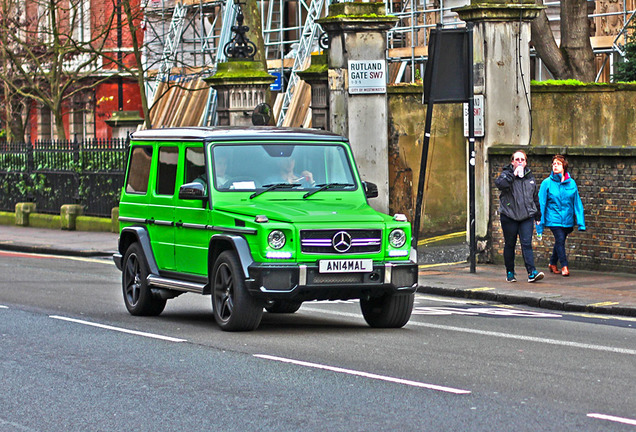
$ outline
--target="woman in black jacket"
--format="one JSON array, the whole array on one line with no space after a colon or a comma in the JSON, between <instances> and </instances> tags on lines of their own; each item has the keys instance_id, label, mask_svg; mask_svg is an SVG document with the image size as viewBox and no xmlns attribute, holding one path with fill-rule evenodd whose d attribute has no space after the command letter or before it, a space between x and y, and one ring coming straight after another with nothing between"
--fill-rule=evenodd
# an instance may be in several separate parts
<instances>
[{"instance_id":1,"label":"woman in black jacket","mask_svg":"<svg viewBox=\"0 0 636 432\"><path fill-rule=\"evenodd\" d=\"M500 189L500 205L499 209L501 224L504 235L504 260L506 268L508 282L516 282L514 268L515 252L517 237L519 237L526 269L528 273L528 282L534 282L542 279L545 275L535 269L532 245L532 238L535 223L539 223L541 219L541 214L538 196L538 186L532 173L527 166L527 157L525 151L519 150L512 155L510 164L505 167L495 181L495 185Z\"/></svg>"}]
</instances>

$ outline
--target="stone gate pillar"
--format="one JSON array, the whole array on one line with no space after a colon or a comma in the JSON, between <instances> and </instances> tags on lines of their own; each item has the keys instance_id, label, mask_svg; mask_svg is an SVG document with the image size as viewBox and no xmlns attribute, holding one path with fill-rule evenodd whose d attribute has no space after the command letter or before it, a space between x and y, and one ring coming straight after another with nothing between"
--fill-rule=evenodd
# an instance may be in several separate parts
<instances>
[{"instance_id":1,"label":"stone gate pillar","mask_svg":"<svg viewBox=\"0 0 636 432\"><path fill-rule=\"evenodd\" d=\"M218 64L216 74L205 79L217 92L217 113L219 126L252 126L251 112L259 104L267 101L267 94L270 84L275 81L275 77L268 74L260 62L230 59L230 61Z\"/></svg>"},{"instance_id":2,"label":"stone gate pillar","mask_svg":"<svg viewBox=\"0 0 636 432\"><path fill-rule=\"evenodd\" d=\"M476 187L476 225L475 230L478 240L487 239L490 213L490 182L487 155L487 151L490 146L498 144L510 144L522 147L529 144L531 134L530 103L530 66L529 57L530 21L537 17L543 6L536 6L533 0L523 0L513 3L505 3L505 0L472 0L470 5L454 9L462 20L474 23L474 71L475 95L484 95L484 137L476 139L475 147L476 155L475 167ZM479 249L483 249L483 243Z\"/></svg>"},{"instance_id":3,"label":"stone gate pillar","mask_svg":"<svg viewBox=\"0 0 636 432\"><path fill-rule=\"evenodd\" d=\"M329 111L329 130L348 137L362 178L377 184L379 197L370 201L373 207L388 214L389 206L388 140L386 80L386 32L397 23L397 18L387 16L384 2L370 3L347 3L330 4L328 16L317 21L329 35L330 43L328 59ZM349 61L367 63L384 64L383 79L383 91L378 87L368 92L352 93L349 84ZM376 70L369 70L366 79L370 76L377 77Z\"/></svg>"}]
</instances>

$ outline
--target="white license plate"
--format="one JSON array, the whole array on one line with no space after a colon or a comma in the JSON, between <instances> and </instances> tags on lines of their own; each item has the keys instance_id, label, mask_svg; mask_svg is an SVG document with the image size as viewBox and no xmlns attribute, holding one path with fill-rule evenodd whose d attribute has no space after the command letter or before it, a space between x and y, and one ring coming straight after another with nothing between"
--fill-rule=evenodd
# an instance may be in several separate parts
<instances>
[{"instance_id":1,"label":"white license plate","mask_svg":"<svg viewBox=\"0 0 636 432\"><path fill-rule=\"evenodd\" d=\"M373 269L373 259L339 259L335 260L319 260L319 273L339 273L362 272L371 272Z\"/></svg>"}]
</instances>

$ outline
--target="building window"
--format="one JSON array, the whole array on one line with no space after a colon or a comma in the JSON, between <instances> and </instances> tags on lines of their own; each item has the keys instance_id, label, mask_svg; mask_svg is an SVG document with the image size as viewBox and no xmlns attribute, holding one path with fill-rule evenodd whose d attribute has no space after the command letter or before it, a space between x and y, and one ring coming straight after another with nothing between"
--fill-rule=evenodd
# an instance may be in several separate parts
<instances>
[{"instance_id":1,"label":"building window","mask_svg":"<svg viewBox=\"0 0 636 432\"><path fill-rule=\"evenodd\" d=\"M90 92L74 96L71 105L71 109L69 113L70 117L70 133L71 137L79 140L94 139L95 137L95 118L93 102L93 98Z\"/></svg>"},{"instance_id":2,"label":"building window","mask_svg":"<svg viewBox=\"0 0 636 432\"><path fill-rule=\"evenodd\" d=\"M54 132L54 122L53 118L51 114L51 110L47 107L40 107L39 111L38 120L38 140L49 140L53 139L54 135L53 130Z\"/></svg>"}]
</instances>

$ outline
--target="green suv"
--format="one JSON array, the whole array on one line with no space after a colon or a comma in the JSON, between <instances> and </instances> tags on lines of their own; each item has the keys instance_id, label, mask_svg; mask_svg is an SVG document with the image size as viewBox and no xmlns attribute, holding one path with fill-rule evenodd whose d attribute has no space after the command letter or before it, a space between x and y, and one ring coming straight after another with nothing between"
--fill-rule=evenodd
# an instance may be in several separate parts
<instances>
[{"instance_id":1,"label":"green suv","mask_svg":"<svg viewBox=\"0 0 636 432\"><path fill-rule=\"evenodd\" d=\"M403 215L390 216L377 212L368 205L367 199L378 195L374 184L361 181L346 138L325 131L263 127L241 128L220 127L147 130L134 133L131 138L127 175L121 196L119 250L113 259L122 273L123 298L128 311L134 315L159 315L168 300L186 292L211 295L214 318L223 331L240 331L257 329L265 310L271 313L294 313L303 301L360 299L361 311L368 324L374 327L403 327L410 318L417 284L417 266L411 259L411 227Z\"/></svg>"}]
</instances>

